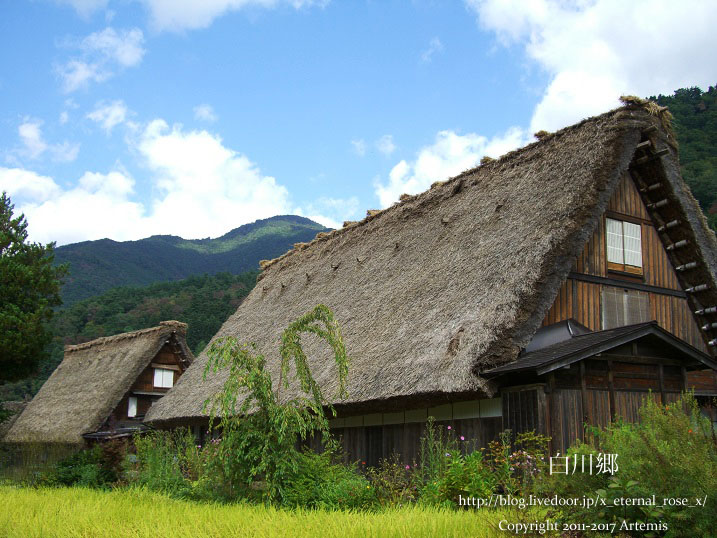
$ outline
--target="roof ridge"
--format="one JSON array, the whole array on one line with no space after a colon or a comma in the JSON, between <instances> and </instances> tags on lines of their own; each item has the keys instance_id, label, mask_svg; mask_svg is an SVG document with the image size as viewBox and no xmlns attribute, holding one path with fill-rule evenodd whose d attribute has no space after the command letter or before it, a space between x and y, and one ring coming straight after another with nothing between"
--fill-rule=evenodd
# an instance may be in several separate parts
<instances>
[{"instance_id":1,"label":"roof ridge","mask_svg":"<svg viewBox=\"0 0 717 538\"><path fill-rule=\"evenodd\" d=\"M186 332L187 324L174 320L161 321L158 326L128 332L99 338L83 343L72 345L65 345L64 350L65 354L101 345L110 344L160 331L169 328L173 328L182 332Z\"/></svg>"},{"instance_id":2,"label":"roof ridge","mask_svg":"<svg viewBox=\"0 0 717 538\"><path fill-rule=\"evenodd\" d=\"M627 101L624 105L596 116L588 117L577 123L562 128L554 132L545 134L535 141L510 151L499 157L479 164L456 175L443 180L436 181L426 190L413 195L403 194L399 200L390 206L380 210L368 210L366 217L358 221L346 221L344 227L327 232L319 232L311 242L297 243L290 249L279 257L269 260L261 260L259 264L262 271L258 276L257 282L265 277L267 269L295 253L309 248L315 244L346 233L362 226L392 210L397 210L401 207L420 198L424 201L440 187L448 188L448 186L460 181L480 170L506 165L508 162L535 147L544 145L558 137L581 128L584 124L614 116L626 111L647 110L645 105Z\"/></svg>"}]
</instances>

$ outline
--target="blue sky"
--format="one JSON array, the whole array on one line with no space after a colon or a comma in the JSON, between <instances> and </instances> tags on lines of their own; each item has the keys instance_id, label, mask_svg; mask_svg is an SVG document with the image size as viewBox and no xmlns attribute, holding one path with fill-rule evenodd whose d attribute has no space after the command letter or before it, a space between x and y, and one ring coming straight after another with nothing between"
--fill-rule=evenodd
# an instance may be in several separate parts
<instances>
[{"instance_id":1,"label":"blue sky","mask_svg":"<svg viewBox=\"0 0 717 538\"><path fill-rule=\"evenodd\" d=\"M463 1L161 0L7 0L0 4L0 185L27 216L32 240L62 244L106 237L122 241L162 233L192 238L215 237L249 221L285 213L302 214L331 226L364 216L366 209L390 206L402 192L415 193L477 164L484 155L496 157L533 140L532 133L540 129L554 130L618 105L619 94L649 95L684 87L717 84L716 64L711 57L717 43L711 24L717 14L712 2L633 1L467 0Z\"/></svg>"}]
</instances>

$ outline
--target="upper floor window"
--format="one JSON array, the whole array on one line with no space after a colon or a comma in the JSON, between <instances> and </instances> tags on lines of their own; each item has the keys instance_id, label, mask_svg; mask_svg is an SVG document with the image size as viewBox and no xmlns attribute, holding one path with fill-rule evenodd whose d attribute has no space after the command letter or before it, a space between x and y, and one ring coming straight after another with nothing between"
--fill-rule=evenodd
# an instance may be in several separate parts
<instances>
[{"instance_id":1,"label":"upper floor window","mask_svg":"<svg viewBox=\"0 0 717 538\"><path fill-rule=\"evenodd\" d=\"M642 265L641 225L610 218L606 218L607 254L608 269L632 273L642 275Z\"/></svg>"},{"instance_id":2,"label":"upper floor window","mask_svg":"<svg viewBox=\"0 0 717 538\"><path fill-rule=\"evenodd\" d=\"M163 388L171 388L173 385L174 375L174 371L169 369L155 368L154 371L154 387Z\"/></svg>"}]
</instances>

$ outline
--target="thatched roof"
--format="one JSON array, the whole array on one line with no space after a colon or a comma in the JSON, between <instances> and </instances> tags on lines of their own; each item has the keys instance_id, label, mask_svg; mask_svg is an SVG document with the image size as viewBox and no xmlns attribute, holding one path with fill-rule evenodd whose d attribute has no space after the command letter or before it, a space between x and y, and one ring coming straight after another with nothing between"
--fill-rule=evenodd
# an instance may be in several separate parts
<instances>
[{"instance_id":1,"label":"thatched roof","mask_svg":"<svg viewBox=\"0 0 717 538\"><path fill-rule=\"evenodd\" d=\"M138 377L168 340L175 339L183 355L190 361L194 358L185 343L186 324L176 321L163 321L156 327L98 339L78 345L66 346L63 360L15 422L5 438L5 442L32 442L79 443L83 441L82 434L97 431Z\"/></svg>"},{"instance_id":2,"label":"thatched roof","mask_svg":"<svg viewBox=\"0 0 717 538\"><path fill-rule=\"evenodd\" d=\"M648 135L657 149L667 148L668 154L655 161L677 194L679 210L687 214L699 247L714 257L717 242L680 177L674 141L661 121L637 103L629 105L543 137L537 142L432 187L420 195L403 197L400 203L326 235L267 264L256 287L213 338L232 335L244 342L254 342L265 356L274 375L278 370L278 344L282 329L320 302L332 309L342 329L349 356L348 403L354 406L405 404L409 399L446 398L468 393L492 393L492 387L479 373L516 359L540 325L574 261L593 232L619 179L628 169L639 142ZM203 353L165 398L154 406L145 420L162 425L204 416L203 401L220 390L225 377L220 374L201 379L208 358ZM316 377L329 394L335 393L337 372L324 345L306 337L305 345ZM714 260L710 260L709 278L715 283Z\"/></svg>"}]
</instances>

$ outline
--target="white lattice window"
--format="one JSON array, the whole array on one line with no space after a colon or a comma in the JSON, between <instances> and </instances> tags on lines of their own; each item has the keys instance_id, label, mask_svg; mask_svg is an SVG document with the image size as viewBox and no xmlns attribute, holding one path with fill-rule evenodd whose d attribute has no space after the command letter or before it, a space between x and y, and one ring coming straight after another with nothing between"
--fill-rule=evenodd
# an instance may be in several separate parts
<instances>
[{"instance_id":1,"label":"white lattice window","mask_svg":"<svg viewBox=\"0 0 717 538\"><path fill-rule=\"evenodd\" d=\"M170 388L173 386L174 374L174 370L159 368L154 368L154 387L161 388Z\"/></svg>"},{"instance_id":2,"label":"white lattice window","mask_svg":"<svg viewBox=\"0 0 717 538\"><path fill-rule=\"evenodd\" d=\"M602 329L608 329L650 321L649 297L647 293L633 290L622 289L604 285L602 293Z\"/></svg>"},{"instance_id":3,"label":"white lattice window","mask_svg":"<svg viewBox=\"0 0 717 538\"><path fill-rule=\"evenodd\" d=\"M608 218L606 220L607 254L608 269L627 272L637 274L642 274L642 257L641 234L641 225L629 222Z\"/></svg>"},{"instance_id":4,"label":"white lattice window","mask_svg":"<svg viewBox=\"0 0 717 538\"><path fill-rule=\"evenodd\" d=\"M128 408L127 415L130 419L137 416L137 397L132 396L128 398Z\"/></svg>"}]
</instances>

